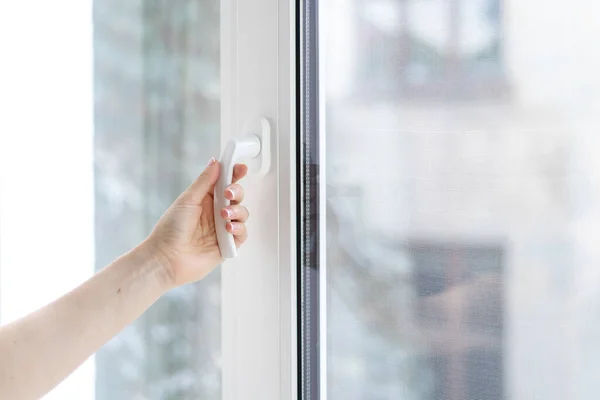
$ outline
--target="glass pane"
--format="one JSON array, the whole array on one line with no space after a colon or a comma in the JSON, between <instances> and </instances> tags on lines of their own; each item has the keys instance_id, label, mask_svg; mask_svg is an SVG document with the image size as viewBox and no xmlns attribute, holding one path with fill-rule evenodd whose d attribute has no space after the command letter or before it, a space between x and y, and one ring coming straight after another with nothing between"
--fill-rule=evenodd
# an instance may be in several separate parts
<instances>
[{"instance_id":1,"label":"glass pane","mask_svg":"<svg viewBox=\"0 0 600 400\"><path fill-rule=\"evenodd\" d=\"M593 17L600 9L594 2L581 0L573 2L526 0L511 3L509 13L503 0L334 0L320 3L327 33L319 38L327 51L319 54L326 79L320 83L325 95L327 117L319 141L303 142L319 159L327 181L320 197L326 204L318 222L326 225L326 236L319 240L326 262L326 352L326 381L328 400L389 399L440 400L595 399L600 391L600 319L600 251L596 241L600 234L600 165L596 160L600 141L600 27Z\"/></svg>"},{"instance_id":2,"label":"glass pane","mask_svg":"<svg viewBox=\"0 0 600 400\"><path fill-rule=\"evenodd\" d=\"M219 153L219 0L193 0L126 2L111 0L94 0L95 166L95 224L96 266L100 268L143 238L164 211L201 170L209 158ZM161 299L135 323L104 347L97 355L96 400L141 399L220 399L220 273L216 271L203 281L172 291Z\"/></svg>"}]
</instances>

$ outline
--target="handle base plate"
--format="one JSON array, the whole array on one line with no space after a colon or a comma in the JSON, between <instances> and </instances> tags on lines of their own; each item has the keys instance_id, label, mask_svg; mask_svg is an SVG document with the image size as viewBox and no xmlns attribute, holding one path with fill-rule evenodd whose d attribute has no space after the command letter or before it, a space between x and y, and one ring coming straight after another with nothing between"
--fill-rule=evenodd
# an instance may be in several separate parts
<instances>
[{"instance_id":1,"label":"handle base plate","mask_svg":"<svg viewBox=\"0 0 600 400\"><path fill-rule=\"evenodd\" d=\"M261 143L261 148L259 156L250 160L244 160L249 169L249 174L253 175L264 176L269 172L271 165L271 125L268 119L264 117L259 118L246 125L243 133L243 137L251 135L256 135L259 139Z\"/></svg>"}]
</instances>

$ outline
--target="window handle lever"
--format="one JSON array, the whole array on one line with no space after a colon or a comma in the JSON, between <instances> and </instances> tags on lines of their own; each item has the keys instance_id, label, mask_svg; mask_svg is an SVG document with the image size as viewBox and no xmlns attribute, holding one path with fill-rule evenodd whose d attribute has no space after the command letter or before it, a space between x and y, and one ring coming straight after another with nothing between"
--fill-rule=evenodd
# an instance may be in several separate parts
<instances>
[{"instance_id":1,"label":"window handle lever","mask_svg":"<svg viewBox=\"0 0 600 400\"><path fill-rule=\"evenodd\" d=\"M230 200L224 197L225 188L232 184L234 165L241 162L247 163L251 174L266 175L270 167L270 134L271 129L269 121L265 118L261 118L256 125L249 128L250 134L242 138L231 140L224 149L219 160L220 166L220 175L215 186L214 195L214 216L217 239L221 254L224 259L229 259L237 257L237 250L233 236L226 229L226 225L227 221L221 216L221 210L225 207L230 205Z\"/></svg>"}]
</instances>

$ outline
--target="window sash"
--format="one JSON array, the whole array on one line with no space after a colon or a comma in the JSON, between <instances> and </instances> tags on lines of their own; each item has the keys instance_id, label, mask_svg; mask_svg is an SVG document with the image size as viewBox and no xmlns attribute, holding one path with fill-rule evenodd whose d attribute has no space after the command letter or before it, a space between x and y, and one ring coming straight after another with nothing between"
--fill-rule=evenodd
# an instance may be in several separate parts
<instances>
[{"instance_id":1,"label":"window sash","mask_svg":"<svg viewBox=\"0 0 600 400\"><path fill-rule=\"evenodd\" d=\"M268 117L272 125L272 170L264 177L249 177L244 180L248 195L244 201L253 214L249 222L250 237L236 259L226 261L222 267L222 374L223 398L227 400L242 399L288 400L297 399L296 320L296 187L296 97L295 8L292 0L221 0L221 80L222 108L221 143L222 149L231 138L242 137L246 125L260 116Z\"/></svg>"}]
</instances>

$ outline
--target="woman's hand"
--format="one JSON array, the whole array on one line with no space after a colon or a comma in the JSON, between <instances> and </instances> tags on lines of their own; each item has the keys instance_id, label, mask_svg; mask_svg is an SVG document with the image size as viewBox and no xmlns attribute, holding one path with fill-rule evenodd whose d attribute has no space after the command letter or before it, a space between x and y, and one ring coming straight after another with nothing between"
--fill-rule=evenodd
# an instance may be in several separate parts
<instances>
[{"instance_id":1,"label":"woman's hand","mask_svg":"<svg viewBox=\"0 0 600 400\"><path fill-rule=\"evenodd\" d=\"M126 326L137 318L167 290L175 286L201 279L222 261L216 237L213 209L213 189L220 173L219 166L213 159L202 174L174 203L159 221L150 236L139 246L116 260L77 288L32 314L0 328L0 399L29 399L40 398L55 386L101 346ZM244 223L248 217L248 210L239 204L243 197L242 187L233 183L226 190L225 195L233 204L220 212L227 221L227 230L232 233L238 246L248 237ZM236 164L233 175L234 182L247 174L246 166Z\"/></svg>"},{"instance_id":2,"label":"woman's hand","mask_svg":"<svg viewBox=\"0 0 600 400\"><path fill-rule=\"evenodd\" d=\"M169 280L169 286L173 287L199 280L206 276L223 260L221 256L217 241L213 209L214 203L213 191L220 172L220 165L212 158L205 170L197 179L171 206L161 218L144 244L165 269ZM247 169L246 165L239 164L234 167L233 182L225 191L225 197L231 200L231 205L220 211L222 215L227 221L226 230L234 235L235 242L238 247L247 239L247 232L245 223L249 215L248 210L240 204L244 196L243 188L235 183L246 175Z\"/></svg>"}]
</instances>

